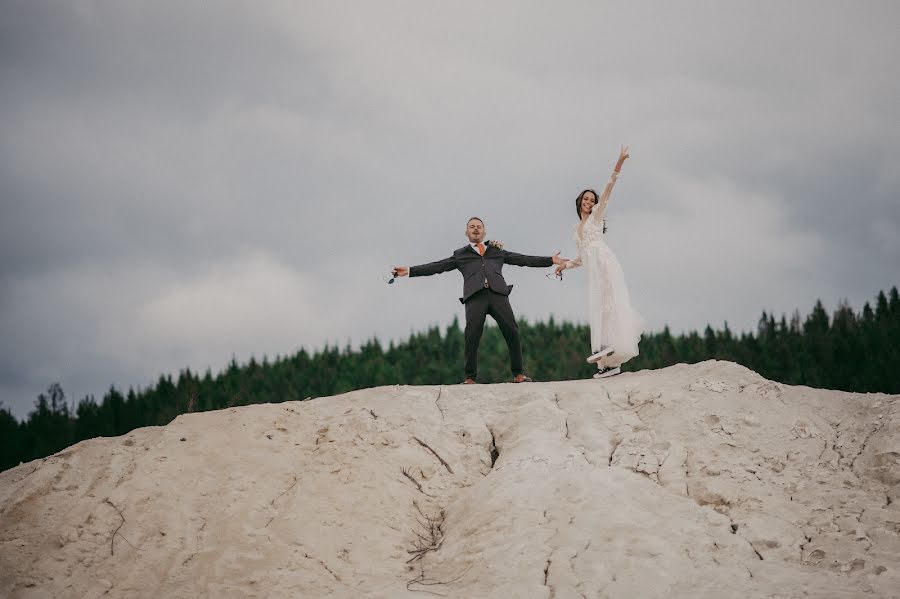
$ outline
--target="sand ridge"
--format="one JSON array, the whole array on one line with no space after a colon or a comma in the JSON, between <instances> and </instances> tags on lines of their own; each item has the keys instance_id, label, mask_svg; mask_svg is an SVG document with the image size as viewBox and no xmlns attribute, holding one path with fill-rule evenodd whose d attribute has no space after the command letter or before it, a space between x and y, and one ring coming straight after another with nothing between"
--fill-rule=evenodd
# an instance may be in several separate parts
<instances>
[{"instance_id":1,"label":"sand ridge","mask_svg":"<svg viewBox=\"0 0 900 599\"><path fill-rule=\"evenodd\" d=\"M302 402L258 405L180 416L168 426L139 429L121 437L88 440L49 457L0 473L0 595L10 597L419 597L434 594L451 597L897 597L900 590L900 396L856 394L780 385L734 363L711 361L594 380L511 385L383 387Z\"/></svg>"}]
</instances>

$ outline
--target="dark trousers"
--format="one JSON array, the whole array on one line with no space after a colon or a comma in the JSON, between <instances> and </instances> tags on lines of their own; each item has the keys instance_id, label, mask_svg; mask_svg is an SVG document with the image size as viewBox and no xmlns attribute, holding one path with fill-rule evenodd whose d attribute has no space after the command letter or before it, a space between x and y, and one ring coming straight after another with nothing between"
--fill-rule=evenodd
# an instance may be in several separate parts
<instances>
[{"instance_id":1,"label":"dark trousers","mask_svg":"<svg viewBox=\"0 0 900 599\"><path fill-rule=\"evenodd\" d=\"M523 361L518 329L508 297L486 288L471 296L465 304L466 312L465 341L465 374L467 378L475 379L477 374L477 357L478 349L482 335L486 316L491 315L498 325L506 341L509 352L511 369L513 376L523 373Z\"/></svg>"}]
</instances>

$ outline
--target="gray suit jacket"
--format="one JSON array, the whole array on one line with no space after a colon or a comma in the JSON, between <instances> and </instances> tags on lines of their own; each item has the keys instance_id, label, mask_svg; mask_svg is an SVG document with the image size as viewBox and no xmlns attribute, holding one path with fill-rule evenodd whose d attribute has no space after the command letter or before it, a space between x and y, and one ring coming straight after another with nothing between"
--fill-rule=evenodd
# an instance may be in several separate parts
<instances>
[{"instance_id":1,"label":"gray suit jacket","mask_svg":"<svg viewBox=\"0 0 900 599\"><path fill-rule=\"evenodd\" d=\"M427 276L458 269L463 277L463 296L459 299L463 304L473 295L487 285L492 290L503 295L509 295L513 286L507 284L502 275L503 264L532 267L548 267L553 265L552 257L529 256L498 249L485 242L486 248L484 256L479 255L469 244L454 251L451 257L431 263L410 267L409 277Z\"/></svg>"}]
</instances>

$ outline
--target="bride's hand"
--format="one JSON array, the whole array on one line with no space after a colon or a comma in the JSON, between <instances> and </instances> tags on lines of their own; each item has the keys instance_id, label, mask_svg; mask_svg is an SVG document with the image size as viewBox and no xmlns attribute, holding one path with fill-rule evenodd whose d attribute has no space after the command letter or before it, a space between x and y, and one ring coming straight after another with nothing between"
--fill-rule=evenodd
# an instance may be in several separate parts
<instances>
[{"instance_id":1,"label":"bride's hand","mask_svg":"<svg viewBox=\"0 0 900 599\"><path fill-rule=\"evenodd\" d=\"M625 161L629 156L628 149L630 148L626 145L622 145L620 149L620 154L614 168L614 172L617 176L619 174L622 166Z\"/></svg>"}]
</instances>

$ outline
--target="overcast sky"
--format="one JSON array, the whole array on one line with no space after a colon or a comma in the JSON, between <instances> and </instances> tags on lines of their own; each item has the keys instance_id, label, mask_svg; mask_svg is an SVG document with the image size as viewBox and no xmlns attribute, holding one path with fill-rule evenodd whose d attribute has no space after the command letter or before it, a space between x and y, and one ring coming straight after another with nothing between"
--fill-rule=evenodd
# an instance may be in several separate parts
<instances>
[{"instance_id":1,"label":"overcast sky","mask_svg":"<svg viewBox=\"0 0 900 599\"><path fill-rule=\"evenodd\" d=\"M385 285L381 278L392 264L415 264L443 258L465 243L464 224L472 214L484 218L488 236L523 254L573 253L574 199L583 188L603 186L622 142L632 149L608 208L609 243L622 262L633 301L654 331L668 324L677 332L728 323L735 330L753 330L762 310L807 313L817 298L830 309L844 297L856 308L900 279L900 2L859 2L160 2L0 0L0 401L21 418L50 383L58 380L71 398L150 384L162 373L223 368L233 354L239 360L370 339L392 340L463 315L458 273ZM506 278L517 285L511 301L519 318L586 320L585 274L574 270L561 284L548 280L543 269L506 268Z\"/></svg>"}]
</instances>

